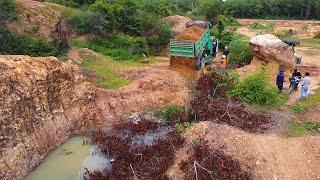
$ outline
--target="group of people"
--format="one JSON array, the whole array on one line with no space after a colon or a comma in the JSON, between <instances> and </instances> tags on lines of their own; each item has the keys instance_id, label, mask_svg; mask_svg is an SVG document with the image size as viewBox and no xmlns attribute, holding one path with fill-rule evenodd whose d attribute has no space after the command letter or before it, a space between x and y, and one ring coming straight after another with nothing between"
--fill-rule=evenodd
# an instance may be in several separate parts
<instances>
[{"instance_id":1,"label":"group of people","mask_svg":"<svg viewBox=\"0 0 320 180\"><path fill-rule=\"evenodd\" d=\"M306 99L308 95L310 87L311 82L310 73L308 72L304 73L304 78L301 73L296 69L294 69L294 71L289 79L290 85L290 87L294 88L294 90L296 90L298 89L298 85L301 81L301 93L300 98L302 99ZM285 81L284 71L282 70L280 70L277 76L276 82L279 92L282 92L283 90L283 85Z\"/></svg>"}]
</instances>

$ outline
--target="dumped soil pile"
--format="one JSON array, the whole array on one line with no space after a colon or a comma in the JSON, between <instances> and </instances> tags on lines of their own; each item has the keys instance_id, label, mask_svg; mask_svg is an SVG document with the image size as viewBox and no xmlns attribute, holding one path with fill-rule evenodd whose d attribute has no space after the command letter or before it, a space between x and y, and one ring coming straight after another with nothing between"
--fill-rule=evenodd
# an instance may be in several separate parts
<instances>
[{"instance_id":1,"label":"dumped soil pile","mask_svg":"<svg viewBox=\"0 0 320 180\"><path fill-rule=\"evenodd\" d=\"M186 29L179 35L174 39L179 40L191 40L195 41L199 40L201 36L202 36L205 31L205 29L194 26L191 27Z\"/></svg>"},{"instance_id":2,"label":"dumped soil pile","mask_svg":"<svg viewBox=\"0 0 320 180\"><path fill-rule=\"evenodd\" d=\"M180 163L180 168L185 174L186 180L201 179L228 179L232 180L243 179L252 179L251 174L241 169L240 162L231 157L227 155L221 150L214 150L210 148L207 142L201 140L198 144L194 145L188 154L192 154L189 159Z\"/></svg>"},{"instance_id":3,"label":"dumped soil pile","mask_svg":"<svg viewBox=\"0 0 320 180\"><path fill-rule=\"evenodd\" d=\"M196 75L196 70L195 72L196 66L196 62L195 58L180 57L176 56L172 56L170 59L170 65L171 69L173 69L183 73L184 76L190 79L190 78L194 78Z\"/></svg>"},{"instance_id":4,"label":"dumped soil pile","mask_svg":"<svg viewBox=\"0 0 320 180\"><path fill-rule=\"evenodd\" d=\"M196 89L193 97L191 97L190 105L191 107L191 113L195 118L196 121L205 121L209 120L218 123L225 123L231 126L233 126L248 132L254 132L267 129L268 124L270 124L270 117L265 115L261 115L255 114L246 110L245 104L240 99L233 97L228 97L226 94L227 88L228 90L227 82L222 82L226 80L224 80L222 75L215 72L211 74L206 74L202 76L198 79Z\"/></svg>"},{"instance_id":5,"label":"dumped soil pile","mask_svg":"<svg viewBox=\"0 0 320 180\"><path fill-rule=\"evenodd\" d=\"M109 179L168 179L165 173L170 166L174 161L174 157L175 151L183 145L183 140L178 132L173 128L161 126L159 123L150 121L138 121L137 123L129 122L115 127L115 130L121 131L122 135L116 134L112 134L104 132L101 130L96 131L92 136L93 143L96 143L101 150L106 156L111 157L114 161L111 162L112 166L111 170L105 170L102 172L89 172L84 176L94 180Z\"/></svg>"},{"instance_id":6,"label":"dumped soil pile","mask_svg":"<svg viewBox=\"0 0 320 180\"><path fill-rule=\"evenodd\" d=\"M164 18L164 21L168 22L172 22L173 24L173 29L172 27L173 32L178 33L178 34L182 32L186 29L186 26L187 22L193 21L190 18L182 16L176 15L173 16L169 16Z\"/></svg>"}]
</instances>

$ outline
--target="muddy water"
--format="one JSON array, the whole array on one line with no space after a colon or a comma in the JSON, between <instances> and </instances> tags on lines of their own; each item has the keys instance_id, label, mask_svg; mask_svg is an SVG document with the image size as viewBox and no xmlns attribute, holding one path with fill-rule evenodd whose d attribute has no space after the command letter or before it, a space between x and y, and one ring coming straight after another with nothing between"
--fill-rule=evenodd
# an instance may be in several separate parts
<instances>
[{"instance_id":1,"label":"muddy water","mask_svg":"<svg viewBox=\"0 0 320 180\"><path fill-rule=\"evenodd\" d=\"M103 170L103 168L110 166L110 162L107 157L103 156L96 146L88 145L83 145L83 141L87 139L84 137L73 137L55 150L45 159L43 163L34 170L30 172L26 179L29 180L64 180L81 179L84 172L84 167L90 170Z\"/></svg>"}]
</instances>

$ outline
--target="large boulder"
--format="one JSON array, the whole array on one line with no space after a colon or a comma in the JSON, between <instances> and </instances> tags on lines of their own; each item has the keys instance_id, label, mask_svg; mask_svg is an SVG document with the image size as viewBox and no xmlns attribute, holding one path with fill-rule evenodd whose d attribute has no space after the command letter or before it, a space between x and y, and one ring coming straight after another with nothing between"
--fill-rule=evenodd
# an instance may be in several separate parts
<instances>
[{"instance_id":1,"label":"large boulder","mask_svg":"<svg viewBox=\"0 0 320 180\"><path fill-rule=\"evenodd\" d=\"M79 70L75 66L59 62L55 57L34 58L27 56L0 56L0 175L1 179L22 179L28 172L38 165L47 154L83 128L90 127L99 116L100 112L96 110L94 100L96 89L87 83Z\"/></svg>"},{"instance_id":2,"label":"large boulder","mask_svg":"<svg viewBox=\"0 0 320 180\"><path fill-rule=\"evenodd\" d=\"M279 64L282 64L286 66L294 66L295 64L295 59L296 59L293 51L292 48L277 37L273 35L269 34L264 34L266 35L260 35L253 37L250 41L250 43L254 56L267 63L274 61L278 61Z\"/></svg>"}]
</instances>

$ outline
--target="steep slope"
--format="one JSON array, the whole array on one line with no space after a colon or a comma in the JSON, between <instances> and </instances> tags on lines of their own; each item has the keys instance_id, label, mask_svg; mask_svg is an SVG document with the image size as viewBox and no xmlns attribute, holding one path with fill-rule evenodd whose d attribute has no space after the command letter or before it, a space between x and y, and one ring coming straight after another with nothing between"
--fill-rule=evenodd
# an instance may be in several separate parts
<instances>
[{"instance_id":1,"label":"steep slope","mask_svg":"<svg viewBox=\"0 0 320 180\"><path fill-rule=\"evenodd\" d=\"M52 34L54 30L56 25L62 17L63 12L67 12L67 10L71 10L63 6L56 4L44 2L40 2L32 0L16 0L17 10L18 16L17 20L7 25L8 28L22 35L32 38L39 38L43 39L47 41L51 41L53 39Z\"/></svg>"},{"instance_id":2,"label":"steep slope","mask_svg":"<svg viewBox=\"0 0 320 180\"><path fill-rule=\"evenodd\" d=\"M99 113L94 104L95 91L85 80L75 66L61 63L55 57L41 58L33 58L26 56L0 56L0 158L0 177L5 177L8 179L14 179L24 176L27 172L35 167L48 153L84 127L90 127L98 117Z\"/></svg>"}]
</instances>

